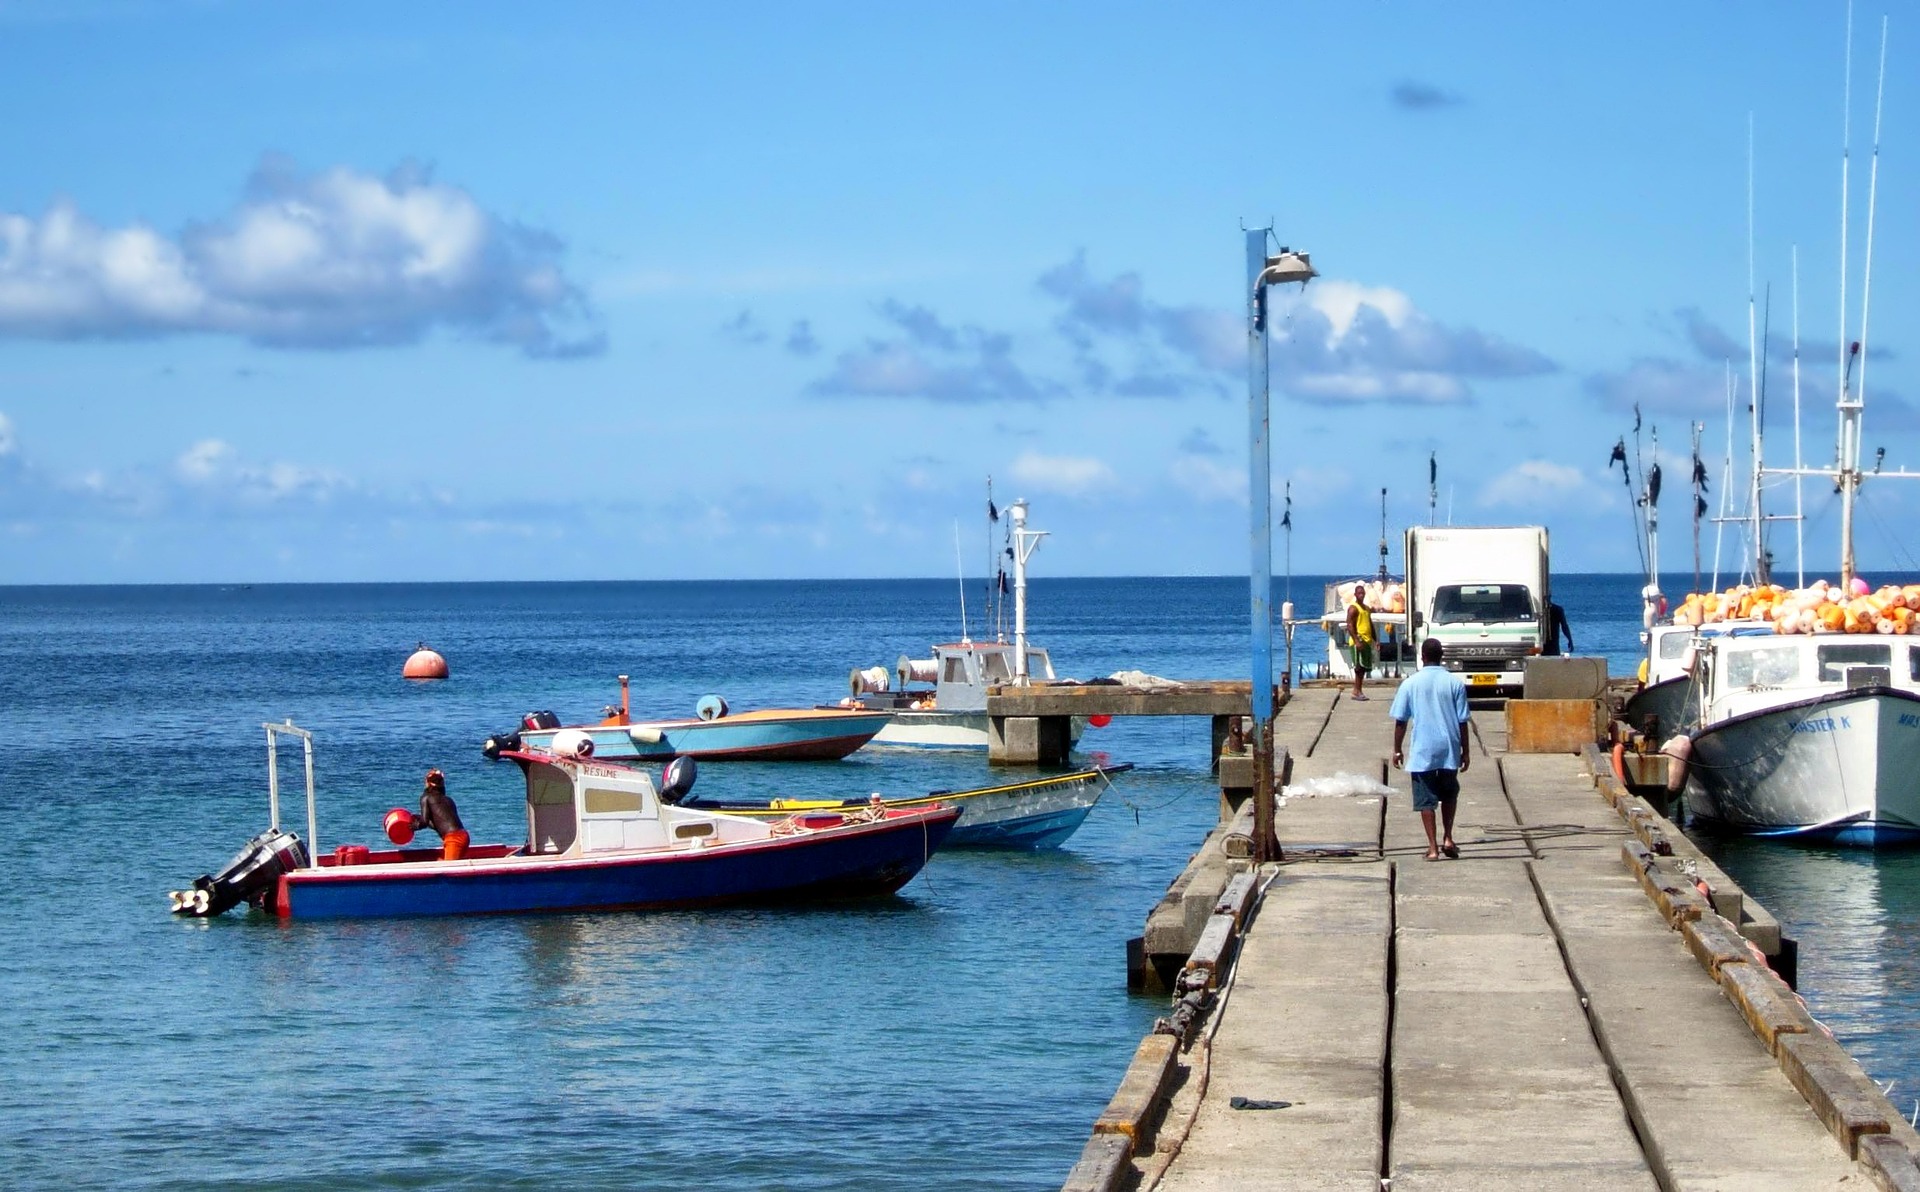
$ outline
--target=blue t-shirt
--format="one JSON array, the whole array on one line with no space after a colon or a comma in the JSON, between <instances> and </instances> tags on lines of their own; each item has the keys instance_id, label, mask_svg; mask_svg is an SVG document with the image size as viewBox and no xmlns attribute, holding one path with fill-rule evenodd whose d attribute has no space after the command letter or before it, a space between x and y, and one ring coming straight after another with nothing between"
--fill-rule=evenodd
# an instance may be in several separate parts
<instances>
[{"instance_id":1,"label":"blue t-shirt","mask_svg":"<svg viewBox=\"0 0 1920 1192\"><path fill-rule=\"evenodd\" d=\"M1400 684L1389 713L1396 722L1413 721L1406 747L1405 766L1409 772L1459 769L1460 726L1470 716L1465 685L1442 665L1426 665Z\"/></svg>"}]
</instances>

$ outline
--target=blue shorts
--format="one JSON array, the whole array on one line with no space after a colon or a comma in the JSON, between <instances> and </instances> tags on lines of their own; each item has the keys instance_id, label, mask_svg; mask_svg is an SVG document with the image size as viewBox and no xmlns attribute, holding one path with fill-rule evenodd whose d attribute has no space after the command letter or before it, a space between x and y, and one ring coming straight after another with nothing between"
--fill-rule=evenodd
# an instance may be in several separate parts
<instances>
[{"instance_id":1,"label":"blue shorts","mask_svg":"<svg viewBox=\"0 0 1920 1192\"><path fill-rule=\"evenodd\" d=\"M1457 770L1442 769L1422 772L1415 772L1410 775L1414 810L1422 812L1434 811L1442 804L1453 805L1460 793Z\"/></svg>"}]
</instances>

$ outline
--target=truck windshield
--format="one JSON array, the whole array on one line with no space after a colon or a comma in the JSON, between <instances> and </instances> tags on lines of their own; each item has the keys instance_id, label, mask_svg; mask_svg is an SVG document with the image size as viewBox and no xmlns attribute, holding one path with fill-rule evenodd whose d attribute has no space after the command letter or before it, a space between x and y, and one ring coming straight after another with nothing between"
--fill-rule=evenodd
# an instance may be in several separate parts
<instances>
[{"instance_id":1,"label":"truck windshield","mask_svg":"<svg viewBox=\"0 0 1920 1192\"><path fill-rule=\"evenodd\" d=\"M1436 593L1432 622L1438 625L1526 621L1536 619L1532 599L1527 586L1516 584L1493 584L1489 585L1450 585L1440 587Z\"/></svg>"}]
</instances>

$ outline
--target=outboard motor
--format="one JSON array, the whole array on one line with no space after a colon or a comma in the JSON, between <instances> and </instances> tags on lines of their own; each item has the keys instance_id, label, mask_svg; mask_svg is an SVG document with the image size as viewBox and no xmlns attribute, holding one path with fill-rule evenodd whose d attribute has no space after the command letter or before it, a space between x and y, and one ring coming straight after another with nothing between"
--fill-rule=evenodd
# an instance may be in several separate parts
<instances>
[{"instance_id":1,"label":"outboard motor","mask_svg":"<svg viewBox=\"0 0 1920 1192\"><path fill-rule=\"evenodd\" d=\"M311 862L305 845L294 833L271 829L253 838L217 875L203 875L195 880L190 890L169 892L172 913L203 917L216 916L243 902L261 906L280 876L292 870L307 867Z\"/></svg>"},{"instance_id":2,"label":"outboard motor","mask_svg":"<svg viewBox=\"0 0 1920 1192\"><path fill-rule=\"evenodd\" d=\"M491 735L483 742L482 749L483 755L489 760L498 760L501 753L520 750L523 742L517 730L510 730Z\"/></svg>"},{"instance_id":3,"label":"outboard motor","mask_svg":"<svg viewBox=\"0 0 1920 1192\"><path fill-rule=\"evenodd\" d=\"M556 729L561 727L561 722L557 714L550 710L528 712L522 717L521 729L531 731Z\"/></svg>"},{"instance_id":4,"label":"outboard motor","mask_svg":"<svg viewBox=\"0 0 1920 1192\"><path fill-rule=\"evenodd\" d=\"M663 770L659 796L664 803L676 805L681 803L691 791L697 776L697 767L693 758L683 756L674 758Z\"/></svg>"}]
</instances>

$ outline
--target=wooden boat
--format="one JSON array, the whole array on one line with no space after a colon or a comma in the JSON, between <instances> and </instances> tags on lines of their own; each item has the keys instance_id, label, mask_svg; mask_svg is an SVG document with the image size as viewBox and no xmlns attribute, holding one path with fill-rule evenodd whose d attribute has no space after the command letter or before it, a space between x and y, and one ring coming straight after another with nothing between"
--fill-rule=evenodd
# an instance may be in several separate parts
<instances>
[{"instance_id":1,"label":"wooden boat","mask_svg":"<svg viewBox=\"0 0 1920 1192\"><path fill-rule=\"evenodd\" d=\"M459 860L442 860L440 849L378 849L349 843L312 858L304 841L280 826L275 738L286 733L303 739L307 752L308 838L316 839L310 734L289 724L268 726L270 829L252 840L219 875L206 875L171 896L174 913L209 917L244 902L284 918L342 918L687 907L746 901L891 894L912 878L945 840L960 812L954 807L894 808L866 805L762 819L679 805L693 782L693 763L676 761L662 789L640 768L524 750L503 754L520 765L526 777L526 842L476 845Z\"/></svg>"},{"instance_id":2,"label":"wooden boat","mask_svg":"<svg viewBox=\"0 0 1920 1192\"><path fill-rule=\"evenodd\" d=\"M621 704L597 724L565 726L550 712L529 712L518 729L488 737L481 750L491 759L519 749L581 755L580 739L590 742L590 756L617 761L663 761L682 756L704 761L723 760L789 761L842 759L862 747L888 725L892 715L885 709L815 708L782 708L734 711L717 695L702 698L693 717L632 721L628 677L621 675Z\"/></svg>"},{"instance_id":3,"label":"wooden boat","mask_svg":"<svg viewBox=\"0 0 1920 1192\"><path fill-rule=\"evenodd\" d=\"M1132 769L1131 763L1085 769L1046 777L960 791L940 790L919 797L883 799L879 803L889 809L910 810L945 805L957 807L962 814L946 841L947 847L988 847L1038 850L1059 847L1080 826L1111 782L1111 776ZM860 805L849 801L776 800L769 804L707 803L700 804L733 814L765 818L804 812L847 810Z\"/></svg>"}]
</instances>

